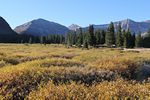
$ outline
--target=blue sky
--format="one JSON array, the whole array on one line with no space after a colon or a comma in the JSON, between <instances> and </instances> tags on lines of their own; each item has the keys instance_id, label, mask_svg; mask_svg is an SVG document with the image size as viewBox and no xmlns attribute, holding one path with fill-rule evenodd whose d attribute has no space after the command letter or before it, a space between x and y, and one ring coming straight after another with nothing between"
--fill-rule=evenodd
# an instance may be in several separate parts
<instances>
[{"instance_id":1,"label":"blue sky","mask_svg":"<svg viewBox=\"0 0 150 100\"><path fill-rule=\"evenodd\" d=\"M47 19L47 20L57 22L66 26L68 26L72 24L77 24L81 26L86 26L90 24L101 24L108 23L111 21L116 21L129 18L134 20L137 21L150 20L150 8L149 3L150 5L150 0L0 0L0 16L4 17L8 22L12 28L13 28L19 25L34 19L40 18Z\"/></svg>"}]
</instances>

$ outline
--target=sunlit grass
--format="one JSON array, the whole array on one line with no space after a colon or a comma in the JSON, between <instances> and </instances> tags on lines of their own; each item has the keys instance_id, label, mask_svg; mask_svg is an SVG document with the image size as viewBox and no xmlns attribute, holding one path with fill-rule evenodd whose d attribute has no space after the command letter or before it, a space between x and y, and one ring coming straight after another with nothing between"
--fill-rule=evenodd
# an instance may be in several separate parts
<instances>
[{"instance_id":1,"label":"sunlit grass","mask_svg":"<svg viewBox=\"0 0 150 100\"><path fill-rule=\"evenodd\" d=\"M110 49L106 48L85 50L80 49L76 48L67 48L63 45L48 45L34 44L30 45L18 44L0 44L0 98L7 99L21 99L28 98L32 100L36 99L43 100L47 99L56 100L73 99L84 100L82 99L88 100L92 100L113 99L117 98L118 99L125 99L129 98L134 99L138 98L139 99L148 99L150 96L150 86L148 82L141 83L136 81L131 78L132 73L136 68L140 66L141 62L150 60L150 51L143 51L139 52L129 51L124 51L117 49Z\"/></svg>"}]
</instances>

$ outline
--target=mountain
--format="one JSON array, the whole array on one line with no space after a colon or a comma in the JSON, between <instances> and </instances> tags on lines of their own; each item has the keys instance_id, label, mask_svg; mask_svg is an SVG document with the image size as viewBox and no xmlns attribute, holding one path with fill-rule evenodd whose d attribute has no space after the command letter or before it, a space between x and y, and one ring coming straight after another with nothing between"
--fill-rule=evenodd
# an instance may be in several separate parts
<instances>
[{"instance_id":1,"label":"mountain","mask_svg":"<svg viewBox=\"0 0 150 100\"><path fill-rule=\"evenodd\" d=\"M141 32L143 33L147 32L150 27L150 20L141 22L136 22L130 19L125 19L125 20L114 22L114 26L116 31L119 24L120 22L122 27L125 31L127 28L129 28L132 33L136 33ZM103 24L101 25L94 25L95 30L100 29L107 29L107 28L109 24ZM87 27L86 28L87 30Z\"/></svg>"},{"instance_id":2,"label":"mountain","mask_svg":"<svg viewBox=\"0 0 150 100\"><path fill-rule=\"evenodd\" d=\"M72 30L70 31L75 31L80 28L82 28L79 25L73 24L68 27L68 28L64 26L57 23L48 21L43 19L38 19L31 21L19 26L14 29L14 31L18 33L19 34L26 34L36 36L45 36L49 34L64 34L69 31ZM146 33L147 31L150 27L150 20L139 22L134 21L130 19L126 19L124 20L119 21L115 22L114 23L115 31L116 31L119 24L120 22L122 27L125 31L128 27L132 33L137 33L139 32ZM95 30L100 29L104 29L106 30L109 24L103 24L99 25L93 25L95 29ZM85 27L82 29L86 31L88 27Z\"/></svg>"},{"instance_id":3,"label":"mountain","mask_svg":"<svg viewBox=\"0 0 150 100\"><path fill-rule=\"evenodd\" d=\"M80 28L82 28L80 26L76 24L73 24L68 27L70 30L75 31Z\"/></svg>"},{"instance_id":4,"label":"mountain","mask_svg":"<svg viewBox=\"0 0 150 100\"><path fill-rule=\"evenodd\" d=\"M45 36L49 34L64 34L70 30L66 27L57 23L48 21L43 19L37 19L32 21L31 21L24 24L16 27L16 28L13 30L19 34L26 34L36 36Z\"/></svg>"},{"instance_id":5,"label":"mountain","mask_svg":"<svg viewBox=\"0 0 150 100\"><path fill-rule=\"evenodd\" d=\"M16 34L11 28L4 18L0 17L0 35L8 35L11 34L9 35Z\"/></svg>"}]
</instances>

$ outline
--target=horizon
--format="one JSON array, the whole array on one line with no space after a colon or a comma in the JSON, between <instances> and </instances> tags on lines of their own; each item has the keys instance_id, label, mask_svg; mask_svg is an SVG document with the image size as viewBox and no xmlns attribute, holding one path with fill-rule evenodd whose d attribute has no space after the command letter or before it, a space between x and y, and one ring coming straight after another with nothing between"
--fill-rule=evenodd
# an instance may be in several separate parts
<instances>
[{"instance_id":1,"label":"horizon","mask_svg":"<svg viewBox=\"0 0 150 100\"><path fill-rule=\"evenodd\" d=\"M0 4L0 9L2 9L1 14L0 16L4 18L7 21L11 27L13 29L18 26L30 21L41 18L50 21L54 22L59 23L67 27L72 24L76 24L82 27L86 27L90 24L100 25L101 24L107 24L111 22L111 21L114 22L126 19L130 19L139 22L143 21L150 20L150 14L148 13L149 9L149 5L150 1L148 0L139 1L135 0L130 1L128 0L124 1L116 0L117 1L103 0L100 1L98 0L93 1L85 0L82 1L76 0L77 1L69 0L58 1L48 0L43 1L45 2L32 0L32 1L27 0L25 1L19 1L15 0L12 2L9 0L3 1L4 2Z\"/></svg>"}]
</instances>

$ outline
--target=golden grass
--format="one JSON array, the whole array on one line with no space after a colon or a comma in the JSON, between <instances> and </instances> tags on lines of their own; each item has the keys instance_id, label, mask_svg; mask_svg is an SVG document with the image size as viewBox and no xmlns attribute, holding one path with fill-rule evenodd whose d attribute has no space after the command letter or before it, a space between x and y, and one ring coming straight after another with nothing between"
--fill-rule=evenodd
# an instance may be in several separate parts
<instances>
[{"instance_id":1,"label":"golden grass","mask_svg":"<svg viewBox=\"0 0 150 100\"><path fill-rule=\"evenodd\" d=\"M23 44L0 44L0 98L5 99L29 99L33 100L37 99L42 100L48 99L55 100L81 100L86 99L84 100L120 99L128 99L126 98L135 99L149 99L150 95L150 86L148 82L142 83L137 82L132 80L131 76L136 69L142 61L150 61L150 51L142 51L138 52L130 51L122 51L118 49L105 49L107 48L100 49L96 49L84 50L76 48L71 48L67 49L62 45L46 45L46 46L38 44L34 44L27 46Z\"/></svg>"},{"instance_id":2,"label":"golden grass","mask_svg":"<svg viewBox=\"0 0 150 100\"><path fill-rule=\"evenodd\" d=\"M130 99L132 100L137 99L148 100L150 96L149 87L150 89L150 84L135 84L134 82L130 83L126 81L120 79L115 81L109 82L107 81L100 83L99 84L88 87L83 84L77 84L73 82L70 84L66 84L54 85L51 81L46 85L43 87L39 87L39 90L37 91L32 91L29 96L29 100L34 100L32 99L41 100L49 99L56 100L93 100L99 100L122 99Z\"/></svg>"}]
</instances>

